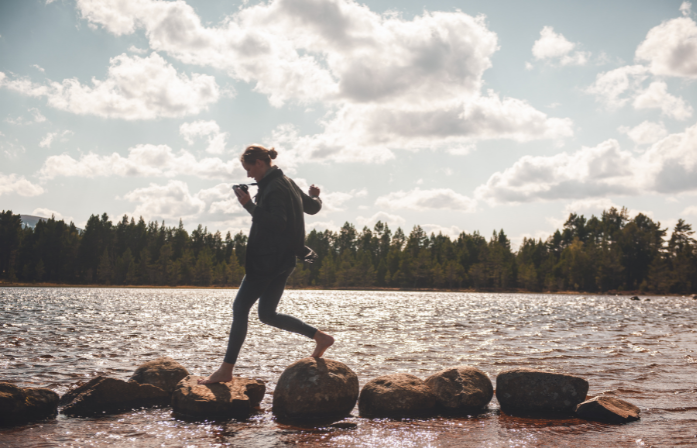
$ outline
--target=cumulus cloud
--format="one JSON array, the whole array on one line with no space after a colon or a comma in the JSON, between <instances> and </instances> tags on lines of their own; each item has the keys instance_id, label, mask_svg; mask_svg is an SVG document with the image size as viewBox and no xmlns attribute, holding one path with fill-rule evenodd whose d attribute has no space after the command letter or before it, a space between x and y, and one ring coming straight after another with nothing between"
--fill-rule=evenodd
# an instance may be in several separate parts
<instances>
[{"instance_id":1,"label":"cumulus cloud","mask_svg":"<svg viewBox=\"0 0 697 448\"><path fill-rule=\"evenodd\" d=\"M147 187L139 188L125 194L122 198L128 201L138 203L132 215L147 217L146 219L176 219L189 217L198 215L205 210L205 205L204 201L194 195L190 194L187 183L177 180L171 180L165 185L159 185L152 183Z\"/></svg>"},{"instance_id":2,"label":"cumulus cloud","mask_svg":"<svg viewBox=\"0 0 697 448\"><path fill-rule=\"evenodd\" d=\"M633 107L637 109L656 108L661 109L662 113L673 118L680 120L684 120L688 118L692 115L692 107L681 98L677 98L667 92L667 84L662 81L656 81L651 83L647 89L634 98Z\"/></svg>"},{"instance_id":3,"label":"cumulus cloud","mask_svg":"<svg viewBox=\"0 0 697 448\"><path fill-rule=\"evenodd\" d=\"M342 205L346 202L354 198L360 197L364 197L368 194L366 189L357 190L359 189L354 189L348 192L338 192L322 193L321 197L323 204L323 211L331 212L338 211L343 211Z\"/></svg>"},{"instance_id":4,"label":"cumulus cloud","mask_svg":"<svg viewBox=\"0 0 697 448\"><path fill-rule=\"evenodd\" d=\"M504 171L493 174L486 183L477 188L474 197L494 203L517 203L550 200L591 198L612 195L634 195L656 193L677 193L697 190L697 125L693 125L681 133L672 134L655 143L643 153L638 156L621 148L615 139L608 140L595 147L584 147L574 153L562 153L551 156L524 156Z\"/></svg>"},{"instance_id":5,"label":"cumulus cloud","mask_svg":"<svg viewBox=\"0 0 697 448\"><path fill-rule=\"evenodd\" d=\"M57 131L58 132L50 132L40 141L39 146L42 147L49 148L54 140L54 139L58 138L62 141L66 141L68 136L73 134L73 132L69 130L66 130L61 132Z\"/></svg>"},{"instance_id":6,"label":"cumulus cloud","mask_svg":"<svg viewBox=\"0 0 697 448\"><path fill-rule=\"evenodd\" d=\"M684 215L692 215L697 216L697 206L689 206L683 210L682 213Z\"/></svg>"},{"instance_id":7,"label":"cumulus cloud","mask_svg":"<svg viewBox=\"0 0 697 448\"><path fill-rule=\"evenodd\" d=\"M457 226L443 226L435 224L424 224L420 227L428 234L436 234L434 235L442 234L449 237L454 240L464 231Z\"/></svg>"},{"instance_id":8,"label":"cumulus cloud","mask_svg":"<svg viewBox=\"0 0 697 448\"><path fill-rule=\"evenodd\" d=\"M15 119L11 118L7 118L6 121L11 124L16 125L26 125L36 123L41 123L46 121L45 116L38 109L34 108L30 108L29 111L32 117L33 118L27 119L24 117L19 117ZM2 85L2 78L0 78L0 85Z\"/></svg>"},{"instance_id":9,"label":"cumulus cloud","mask_svg":"<svg viewBox=\"0 0 697 448\"><path fill-rule=\"evenodd\" d=\"M76 159L66 154L48 157L39 171L39 176L44 179L50 179L60 176L94 178L114 175L119 176L161 176L170 177L180 175L193 175L206 178L228 179L238 168L239 163L235 160L225 162L218 158L210 158L198 159L188 151L182 150L177 154L167 145L140 144L128 149L128 156L124 157L117 153L109 155L99 155L91 152Z\"/></svg>"},{"instance_id":10,"label":"cumulus cloud","mask_svg":"<svg viewBox=\"0 0 697 448\"><path fill-rule=\"evenodd\" d=\"M618 129L621 132L627 135L631 140L640 145L653 143L667 136L667 132L663 123L657 123L649 121L645 121L632 128L623 126Z\"/></svg>"},{"instance_id":11,"label":"cumulus cloud","mask_svg":"<svg viewBox=\"0 0 697 448\"><path fill-rule=\"evenodd\" d=\"M34 97L45 97L50 106L80 115L93 115L130 120L145 119L153 119L159 117L177 117L196 114L206 109L208 105L217 101L221 93L213 76L198 74L187 75L177 73L176 69L155 52L145 58L124 54L111 58L107 79L103 80L92 79L92 85L84 85L74 78L64 80L60 83L52 81L42 84L38 84L24 78L10 79L0 71L0 86Z\"/></svg>"},{"instance_id":12,"label":"cumulus cloud","mask_svg":"<svg viewBox=\"0 0 697 448\"><path fill-rule=\"evenodd\" d=\"M399 209L408 209L420 211L427 210L448 210L470 212L475 211L476 205L475 201L450 189L435 189L423 190L418 187L410 191L399 191L390 193L380 197L376 200L375 205L384 209L396 210Z\"/></svg>"},{"instance_id":13,"label":"cumulus cloud","mask_svg":"<svg viewBox=\"0 0 697 448\"><path fill-rule=\"evenodd\" d=\"M487 29L484 17L473 17L461 12L426 12L408 21L394 14L378 14L352 0L277 0L244 7L216 27L205 27L192 7L183 2L158 2L150 0L111 0L98 2L79 0L77 4L82 17L94 26L101 26L118 36L143 29L152 49L163 52L188 64L213 67L226 71L233 78L251 83L277 107L290 100L303 103L322 102L330 111L322 133L308 136L286 135L290 148L303 149L304 160L385 161L392 157L393 148L461 147L473 138L512 138L518 140L565 137L572 133L570 120L550 118L522 101L481 92L483 72L491 66L490 56L498 49L496 34Z\"/></svg>"},{"instance_id":14,"label":"cumulus cloud","mask_svg":"<svg viewBox=\"0 0 697 448\"><path fill-rule=\"evenodd\" d=\"M13 174L5 174L0 172L0 197L4 194L17 194L21 196L28 197L36 196L44 193L44 189L39 185L34 184L21 175Z\"/></svg>"},{"instance_id":15,"label":"cumulus cloud","mask_svg":"<svg viewBox=\"0 0 697 448\"><path fill-rule=\"evenodd\" d=\"M193 144L197 138L206 137L208 144L206 151L213 154L220 154L224 152L227 141L228 134L224 132L220 132L220 128L216 122L212 120L208 121L203 120L200 120L189 123L183 123L180 127L180 134L189 144Z\"/></svg>"},{"instance_id":16,"label":"cumulus cloud","mask_svg":"<svg viewBox=\"0 0 697 448\"><path fill-rule=\"evenodd\" d=\"M595 81L586 91L591 94L595 95L598 100L604 102L609 108L618 108L624 106L629 100L634 93L641 89L642 82L648 78L648 69L641 65L635 65L631 66L626 66L606 72L598 74Z\"/></svg>"},{"instance_id":17,"label":"cumulus cloud","mask_svg":"<svg viewBox=\"0 0 697 448\"><path fill-rule=\"evenodd\" d=\"M697 25L694 20L689 17L681 17L666 21L648 31L646 38L638 47L635 55L637 60L647 62L650 70L654 74L690 78L697 78ZM685 9L680 7L684 14Z\"/></svg>"},{"instance_id":18,"label":"cumulus cloud","mask_svg":"<svg viewBox=\"0 0 697 448\"><path fill-rule=\"evenodd\" d=\"M589 59L590 53L579 51L571 52L576 48L577 44L570 42L560 33L556 33L552 26L544 26L540 33L540 37L533 45L532 52L535 59L540 60L555 61L561 65L585 65Z\"/></svg>"}]
</instances>

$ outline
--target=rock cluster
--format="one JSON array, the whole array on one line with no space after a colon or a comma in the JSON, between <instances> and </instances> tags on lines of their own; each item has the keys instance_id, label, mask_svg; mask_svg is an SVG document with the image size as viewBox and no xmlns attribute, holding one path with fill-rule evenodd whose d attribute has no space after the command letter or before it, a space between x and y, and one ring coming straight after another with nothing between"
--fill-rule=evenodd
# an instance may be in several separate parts
<instances>
[{"instance_id":1,"label":"rock cluster","mask_svg":"<svg viewBox=\"0 0 697 448\"><path fill-rule=\"evenodd\" d=\"M247 418L258 406L265 394L265 385L263 381L243 378L234 378L232 382L199 385L197 380L202 377L194 376L187 376L180 381L174 389L171 400L171 404L175 413L184 416L196 418Z\"/></svg>"},{"instance_id":2,"label":"rock cluster","mask_svg":"<svg viewBox=\"0 0 697 448\"><path fill-rule=\"evenodd\" d=\"M546 372L530 369L513 369L499 373L496 380L496 395L502 410L511 413L570 413L574 411L577 405L585 400L589 387L588 382L582 378L564 374Z\"/></svg>"},{"instance_id":3,"label":"rock cluster","mask_svg":"<svg viewBox=\"0 0 697 448\"><path fill-rule=\"evenodd\" d=\"M20 424L43 419L56 415L59 399L59 395L49 389L41 388L22 388L10 383L4 382L0 382L0 426Z\"/></svg>"},{"instance_id":4,"label":"rock cluster","mask_svg":"<svg viewBox=\"0 0 697 448\"><path fill-rule=\"evenodd\" d=\"M355 373L343 363L329 359L319 358L304 358L292 364L283 372L278 381L273 396L273 412L280 420L310 420L314 419L331 420L343 418L349 414L355 405L359 391L358 379Z\"/></svg>"}]
</instances>

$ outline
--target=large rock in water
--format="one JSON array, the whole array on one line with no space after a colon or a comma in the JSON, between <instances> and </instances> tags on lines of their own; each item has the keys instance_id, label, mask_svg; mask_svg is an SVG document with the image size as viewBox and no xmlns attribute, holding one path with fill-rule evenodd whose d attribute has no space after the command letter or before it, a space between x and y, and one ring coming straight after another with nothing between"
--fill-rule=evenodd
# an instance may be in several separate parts
<instances>
[{"instance_id":1,"label":"large rock in water","mask_svg":"<svg viewBox=\"0 0 697 448\"><path fill-rule=\"evenodd\" d=\"M273 412L280 420L333 420L340 419L348 415L355 406L359 391L358 379L355 373L343 363L329 359L311 357L302 359L288 366L278 380L273 397Z\"/></svg>"},{"instance_id":2,"label":"large rock in water","mask_svg":"<svg viewBox=\"0 0 697 448\"><path fill-rule=\"evenodd\" d=\"M44 419L56 415L59 398L58 394L49 389L43 388L22 388L10 383L4 382L0 382L0 426L13 425Z\"/></svg>"},{"instance_id":3,"label":"large rock in water","mask_svg":"<svg viewBox=\"0 0 697 448\"><path fill-rule=\"evenodd\" d=\"M178 383L172 394L171 404L175 413L185 416L196 418L234 418L243 419L248 417L258 406L265 394L265 385L264 381L235 377L229 383L198 384L199 376L187 376Z\"/></svg>"},{"instance_id":4,"label":"large rock in water","mask_svg":"<svg viewBox=\"0 0 697 448\"><path fill-rule=\"evenodd\" d=\"M425 382L434 394L439 408L447 413L469 413L476 412L487 406L493 396L493 386L487 375L478 368L463 366L445 369L427 378Z\"/></svg>"},{"instance_id":5,"label":"large rock in water","mask_svg":"<svg viewBox=\"0 0 697 448\"><path fill-rule=\"evenodd\" d=\"M434 394L424 381L413 375L402 373L379 376L368 382L361 391L359 399L359 411L361 416L372 418L388 417L389 418L420 417L429 416L435 412L436 398Z\"/></svg>"},{"instance_id":6,"label":"large rock in water","mask_svg":"<svg viewBox=\"0 0 697 448\"><path fill-rule=\"evenodd\" d=\"M67 393L61 398L59 405L64 406L60 412L67 415L86 416L104 413L112 413L145 407L167 405L170 398L168 393L158 387L147 384L142 385L133 381L128 382L113 378L99 376Z\"/></svg>"},{"instance_id":7,"label":"large rock in water","mask_svg":"<svg viewBox=\"0 0 697 448\"><path fill-rule=\"evenodd\" d=\"M144 363L136 369L130 380L142 384L149 384L158 387L171 394L176 386L181 380L189 375L189 372L179 363L168 357L162 357L155 360Z\"/></svg>"},{"instance_id":8,"label":"large rock in water","mask_svg":"<svg viewBox=\"0 0 697 448\"><path fill-rule=\"evenodd\" d=\"M588 382L582 378L564 374L551 373L529 369L514 369L500 373L496 380L496 395L502 410L509 412L531 412L572 413L578 404L584 401L589 387Z\"/></svg>"},{"instance_id":9,"label":"large rock in water","mask_svg":"<svg viewBox=\"0 0 697 448\"><path fill-rule=\"evenodd\" d=\"M622 400L613 397L599 396L578 405L576 409L576 413L578 417L588 420L619 424L634 421L640 419L640 410L637 406Z\"/></svg>"}]
</instances>

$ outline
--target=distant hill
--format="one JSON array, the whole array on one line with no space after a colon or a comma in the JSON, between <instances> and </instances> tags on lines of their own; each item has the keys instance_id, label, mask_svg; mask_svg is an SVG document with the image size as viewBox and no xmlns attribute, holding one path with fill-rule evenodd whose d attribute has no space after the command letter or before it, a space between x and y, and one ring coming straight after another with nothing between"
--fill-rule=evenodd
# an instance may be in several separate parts
<instances>
[{"instance_id":1,"label":"distant hill","mask_svg":"<svg viewBox=\"0 0 697 448\"><path fill-rule=\"evenodd\" d=\"M22 223L23 226L29 227L33 229L39 221L44 220L44 221L49 219L49 218L31 215L27 215L21 214L20 216ZM78 227L78 231L80 232L84 231Z\"/></svg>"}]
</instances>

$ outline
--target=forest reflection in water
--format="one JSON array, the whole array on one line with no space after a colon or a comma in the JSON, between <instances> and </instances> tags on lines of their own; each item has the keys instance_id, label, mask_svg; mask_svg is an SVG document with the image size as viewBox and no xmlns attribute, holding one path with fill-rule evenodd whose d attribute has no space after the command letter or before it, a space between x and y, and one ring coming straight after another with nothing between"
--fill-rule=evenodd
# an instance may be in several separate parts
<instances>
[{"instance_id":1,"label":"forest reflection in water","mask_svg":"<svg viewBox=\"0 0 697 448\"><path fill-rule=\"evenodd\" d=\"M463 293L290 290L283 297L278 311L290 313L334 335L338 341L325 356L345 363L358 374L361 386L376 376L403 371L423 378L447 366L473 365L488 373L493 383L498 373L509 368L526 367L576 374L590 381L589 395L608 394L630 401L642 408L642 420L626 425L613 426L573 419L539 420L508 416L499 411L495 398L484 414L457 418L392 421L359 419L356 408L350 420L358 425L353 429L293 427L277 423L270 412L272 395L265 396L261 413L246 421L195 423L174 419L169 409L149 409L95 418L59 418L52 420L0 431L0 446L228 446L265 447L290 445L359 447L392 446L418 447L481 446L673 446L697 444L697 301L687 297L653 297L634 302L627 297L605 296ZM4 288L0 290L0 379L24 386L45 386L63 394L73 383L101 374L126 380L140 363L165 355L174 358L195 374L207 374L219 365L226 345L235 290L155 289ZM270 392L285 366L312 353L313 341L267 326L251 318L249 334L236 368L236 375L262 379Z\"/></svg>"}]
</instances>

